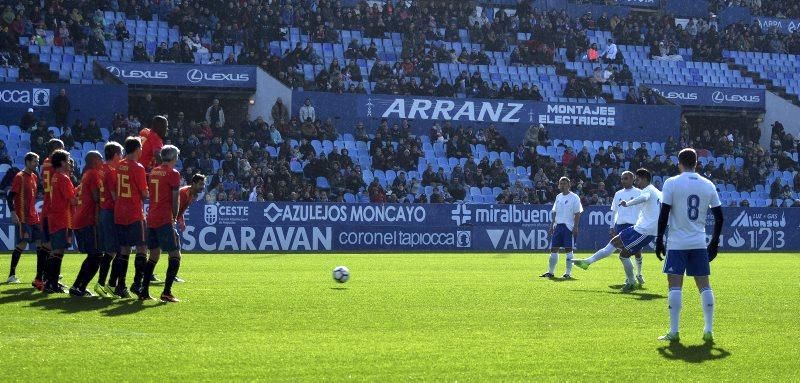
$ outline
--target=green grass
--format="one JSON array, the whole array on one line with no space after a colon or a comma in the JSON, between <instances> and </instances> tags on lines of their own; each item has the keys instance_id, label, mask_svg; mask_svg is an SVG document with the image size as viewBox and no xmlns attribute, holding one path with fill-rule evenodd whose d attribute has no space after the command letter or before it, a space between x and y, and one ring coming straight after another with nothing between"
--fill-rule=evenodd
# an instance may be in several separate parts
<instances>
[{"instance_id":1,"label":"green grass","mask_svg":"<svg viewBox=\"0 0 800 383\"><path fill-rule=\"evenodd\" d=\"M681 346L669 348L655 340L668 328L665 278L660 272L660 263L649 253L645 260L646 288L627 295L616 291L624 277L618 260L610 257L586 271L575 268L576 281L551 281L534 277L545 270L546 256L485 254L267 255L185 255L180 275L190 282L174 287L175 295L185 300L178 304L44 295L24 285L0 285L0 372L12 381L232 381L253 380L286 381L612 381L719 381L742 380L777 381L796 380L800 313L799 254L723 254L714 263L712 281L717 300L716 345L712 348L701 344L702 316L695 287L685 288ZM338 264L349 266L353 278L342 286L333 282L329 272ZM70 284L83 256L68 255L62 273ZM18 269L19 276L28 283L35 257L26 254ZM0 256L3 272L10 257ZM162 263L156 271L163 277L165 267ZM563 274L563 258L557 271Z\"/></svg>"}]
</instances>

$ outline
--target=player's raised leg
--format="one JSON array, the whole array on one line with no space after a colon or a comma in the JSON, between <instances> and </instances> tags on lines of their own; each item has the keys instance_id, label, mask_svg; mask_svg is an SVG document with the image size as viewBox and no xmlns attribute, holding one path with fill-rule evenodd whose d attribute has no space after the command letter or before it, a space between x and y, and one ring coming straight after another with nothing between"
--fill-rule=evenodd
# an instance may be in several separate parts
<instances>
[{"instance_id":1,"label":"player's raised leg","mask_svg":"<svg viewBox=\"0 0 800 383\"><path fill-rule=\"evenodd\" d=\"M618 249L625 248L621 240L619 235L617 235L604 247L600 249L591 256L585 259L575 259L571 262L582 269L587 270L590 265L603 259L611 255Z\"/></svg>"}]
</instances>

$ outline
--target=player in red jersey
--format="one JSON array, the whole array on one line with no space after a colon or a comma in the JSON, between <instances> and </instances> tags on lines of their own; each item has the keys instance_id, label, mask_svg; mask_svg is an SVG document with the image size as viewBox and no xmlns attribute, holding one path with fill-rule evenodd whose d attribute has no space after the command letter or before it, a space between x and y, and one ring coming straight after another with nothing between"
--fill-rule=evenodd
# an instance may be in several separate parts
<instances>
[{"instance_id":1,"label":"player in red jersey","mask_svg":"<svg viewBox=\"0 0 800 383\"><path fill-rule=\"evenodd\" d=\"M118 143L111 141L104 146L105 161L101 166L99 171L101 175L100 181L100 209L97 227L99 250L103 252L103 257L98 269L98 280L94 287L94 291L99 295L105 297L113 297L112 283L106 286L106 282L112 262L119 250L114 219L114 211L117 173L116 168L122 158L123 147Z\"/></svg>"},{"instance_id":2,"label":"player in red jersey","mask_svg":"<svg viewBox=\"0 0 800 383\"><path fill-rule=\"evenodd\" d=\"M50 156L53 173L50 180L50 201L51 205L48 210L48 227L51 239L52 253L48 259L44 291L50 293L54 292L65 293L63 287L58 283L64 251L71 246L72 240L71 228L72 224L72 212L70 207L75 204L75 190L70 177L72 173L72 164L69 153L59 148Z\"/></svg>"},{"instance_id":3,"label":"player in red jersey","mask_svg":"<svg viewBox=\"0 0 800 383\"><path fill-rule=\"evenodd\" d=\"M145 128L140 131L140 136L142 144L142 153L138 161L145 168L148 173L157 165L156 157L160 152L163 146L163 139L166 137L168 128L168 120L163 116L154 116L151 120L149 128Z\"/></svg>"},{"instance_id":4,"label":"player in red jersey","mask_svg":"<svg viewBox=\"0 0 800 383\"><path fill-rule=\"evenodd\" d=\"M116 199L114 207L114 218L120 249L118 254L113 263L109 284L115 284L115 295L122 297L131 297L126 287L125 279L127 272L128 262L132 247L136 247L134 282L131 289L135 292L139 289L143 268L146 262L146 245L143 200L149 197L145 169L138 161L141 151L141 143L137 137L128 137L124 142L125 158L117 165Z\"/></svg>"},{"instance_id":5,"label":"player in red jersey","mask_svg":"<svg viewBox=\"0 0 800 383\"><path fill-rule=\"evenodd\" d=\"M179 231L185 230L186 226L184 216L185 212L192 203L197 200L200 193L204 190L206 177L201 174L196 174L192 176L190 185L183 186L179 192L179 209L176 222L178 226ZM165 299L165 296L170 296L172 283L185 281L177 275L177 269L174 278L165 283L165 287L164 294L162 294L162 301L178 302L177 298L172 297L174 300Z\"/></svg>"},{"instance_id":6,"label":"player in red jersey","mask_svg":"<svg viewBox=\"0 0 800 383\"><path fill-rule=\"evenodd\" d=\"M90 151L85 158L85 165L77 196L77 208L74 218L72 228L75 232L79 251L87 255L73 284L69 291L71 296L94 296L85 288L98 270L102 257L102 253L99 249L97 224L100 205L102 182L101 168L103 164L102 155L96 151Z\"/></svg>"},{"instance_id":7,"label":"player in red jersey","mask_svg":"<svg viewBox=\"0 0 800 383\"><path fill-rule=\"evenodd\" d=\"M179 210L179 189L181 181L181 175L174 167L178 160L180 152L175 146L169 145L163 147L159 155L162 163L151 171L149 180L151 195L150 206L147 219L148 229L148 247L151 251L149 259L145 267L142 287L139 293L139 300L150 300L149 289L150 281L161 250L167 252L169 256L169 262L165 287L171 285L179 267L180 257L180 244L178 235L175 225ZM176 300L172 295L164 293L161 299L170 302Z\"/></svg>"},{"instance_id":8,"label":"player in red jersey","mask_svg":"<svg viewBox=\"0 0 800 383\"><path fill-rule=\"evenodd\" d=\"M187 185L181 188L179 192L179 209L177 217L177 223L180 230L184 230L186 226L185 224L184 215L185 212L191 204L191 203L195 201L200 193L204 190L206 177L201 174L196 174L192 176L190 185Z\"/></svg>"},{"instance_id":9,"label":"player in red jersey","mask_svg":"<svg viewBox=\"0 0 800 383\"><path fill-rule=\"evenodd\" d=\"M42 292L44 288L44 274L47 268L46 264L51 255L50 235L48 225L48 212L50 204L51 180L53 172L49 155L42 163L41 172L41 180L43 187L43 201L40 219L41 246L37 251L37 264L42 265L41 272L37 274L31 285ZM64 145L62 141L58 139L50 139L47 143L47 152L51 154L57 150L64 149Z\"/></svg>"},{"instance_id":10,"label":"player in red jersey","mask_svg":"<svg viewBox=\"0 0 800 383\"><path fill-rule=\"evenodd\" d=\"M7 283L12 284L20 283L16 275L16 268L22 253L27 247L29 243L35 243L38 249L40 245L40 218L35 206L36 201L38 178L36 173L39 163L39 156L29 151L24 158L24 169L16 174L13 179L11 189L7 196L7 204L10 211L12 223L17 227L17 243L12 253L10 270ZM37 276L41 273L40 269L45 265L37 260Z\"/></svg>"}]
</instances>

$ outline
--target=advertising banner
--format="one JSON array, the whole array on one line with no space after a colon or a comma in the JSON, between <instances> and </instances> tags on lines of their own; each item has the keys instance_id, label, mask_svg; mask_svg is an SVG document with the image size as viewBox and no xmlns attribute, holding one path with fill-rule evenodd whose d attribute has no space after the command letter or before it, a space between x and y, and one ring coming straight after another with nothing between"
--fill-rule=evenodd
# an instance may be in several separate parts
<instances>
[{"instance_id":1,"label":"advertising banner","mask_svg":"<svg viewBox=\"0 0 800 383\"><path fill-rule=\"evenodd\" d=\"M646 85L670 101L678 105L698 106L721 107L755 109L765 109L765 91L760 89L728 88L683 86L677 85Z\"/></svg>"},{"instance_id":2,"label":"advertising banner","mask_svg":"<svg viewBox=\"0 0 800 383\"><path fill-rule=\"evenodd\" d=\"M429 134L429 129L434 122L444 123L448 122L454 126L482 128L493 124L512 143L520 142L529 126L544 124L552 137L598 140L628 140L633 135L643 141L666 141L667 137L678 135L681 107L670 105L657 106L616 104L583 104L579 103L535 102L520 100L494 100L411 97L387 95L344 95L327 93L295 91L292 99L293 111L298 111L306 99L310 99L316 110L316 115L329 117L337 120L337 129L342 133L351 133L358 122L373 122L386 118L392 123L405 119L416 121L412 126L412 134Z\"/></svg>"},{"instance_id":3,"label":"advertising banner","mask_svg":"<svg viewBox=\"0 0 800 383\"><path fill-rule=\"evenodd\" d=\"M752 21L756 22L760 25L761 29L766 31L773 28L779 33L784 34L791 34L800 27L800 20L796 19L784 19L760 16L752 16Z\"/></svg>"},{"instance_id":4,"label":"advertising banner","mask_svg":"<svg viewBox=\"0 0 800 383\"><path fill-rule=\"evenodd\" d=\"M71 107L68 117L70 125L77 119L81 119L85 125L90 118L96 118L100 126L109 127L115 113L128 114L128 90L126 85L76 85L52 83L0 83L0 120L8 123L17 124L29 108L33 108L37 117L43 116L54 126L53 100L59 93L61 89L65 90L70 101Z\"/></svg>"},{"instance_id":5,"label":"advertising banner","mask_svg":"<svg viewBox=\"0 0 800 383\"><path fill-rule=\"evenodd\" d=\"M644 8L660 8L660 0L616 0L617 5Z\"/></svg>"},{"instance_id":6,"label":"advertising banner","mask_svg":"<svg viewBox=\"0 0 800 383\"><path fill-rule=\"evenodd\" d=\"M256 68L252 66L214 65L171 64L151 63L120 62L103 63L106 70L124 83L135 85L169 86L190 87L211 87L256 89Z\"/></svg>"},{"instance_id":7,"label":"advertising banner","mask_svg":"<svg viewBox=\"0 0 800 383\"><path fill-rule=\"evenodd\" d=\"M392 252L406 251L449 252L472 251L492 252L497 251L540 252L550 248L550 205L436 204L345 204L323 203L234 203L204 204L197 202L187 212L187 226L180 234L183 250L199 252L281 252L304 251ZM800 209L762 208L724 208L725 222L720 247L724 251L800 251L800 236L792 235L800 226ZM582 216L576 246L579 250L589 251L604 247L610 238L609 231L612 215L607 206L588 206ZM16 240L14 227L11 223L9 211L4 201L0 203L0 249L7 251L13 247ZM714 222L710 214L707 218L709 234Z\"/></svg>"}]
</instances>

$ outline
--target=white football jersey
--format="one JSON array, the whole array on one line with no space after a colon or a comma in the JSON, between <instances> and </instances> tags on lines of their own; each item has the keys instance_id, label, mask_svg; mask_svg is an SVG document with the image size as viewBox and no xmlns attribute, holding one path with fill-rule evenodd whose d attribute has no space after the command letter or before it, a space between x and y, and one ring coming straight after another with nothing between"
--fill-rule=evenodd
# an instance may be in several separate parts
<instances>
[{"instance_id":1,"label":"white football jersey","mask_svg":"<svg viewBox=\"0 0 800 383\"><path fill-rule=\"evenodd\" d=\"M556 196L555 202L551 211L555 213L555 224L565 224L569 230L573 230L574 224L574 218L575 214L582 213L583 209L578 195L570 191L567 195L560 193Z\"/></svg>"},{"instance_id":2,"label":"white football jersey","mask_svg":"<svg viewBox=\"0 0 800 383\"><path fill-rule=\"evenodd\" d=\"M624 208L619 205L619 202L623 200L628 201L632 200L640 195L641 190L635 187L633 187L626 189L621 189L615 193L610 210L614 212L614 216L611 223L612 229L614 225L625 224L633 225L637 222L640 210L640 205Z\"/></svg>"},{"instance_id":3,"label":"white football jersey","mask_svg":"<svg viewBox=\"0 0 800 383\"><path fill-rule=\"evenodd\" d=\"M669 178L663 183L663 202L671 206L669 220L667 250L686 250L706 248L706 218L709 208L721 206L721 202L715 186L711 181L693 172L684 172L677 176Z\"/></svg>"},{"instance_id":4,"label":"white football jersey","mask_svg":"<svg viewBox=\"0 0 800 383\"><path fill-rule=\"evenodd\" d=\"M653 236L657 236L657 228L662 196L661 192L651 184L641 190L639 197L631 201L638 204L632 206L641 205L638 218L634 228L638 233Z\"/></svg>"}]
</instances>

